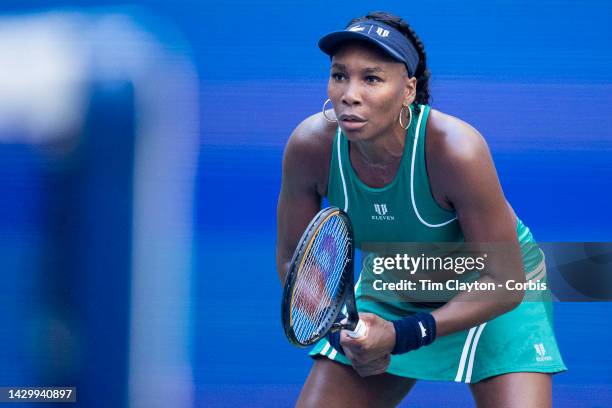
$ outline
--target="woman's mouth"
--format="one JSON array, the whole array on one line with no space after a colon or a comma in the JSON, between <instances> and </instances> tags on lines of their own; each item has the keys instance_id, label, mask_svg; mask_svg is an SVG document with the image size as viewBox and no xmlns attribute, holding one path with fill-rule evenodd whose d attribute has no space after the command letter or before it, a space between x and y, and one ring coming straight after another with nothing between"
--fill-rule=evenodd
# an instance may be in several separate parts
<instances>
[{"instance_id":1,"label":"woman's mouth","mask_svg":"<svg viewBox=\"0 0 612 408\"><path fill-rule=\"evenodd\" d=\"M347 130L351 130L352 131L360 129L365 125L367 121L361 117L356 115L352 115L342 114L339 118L343 128Z\"/></svg>"}]
</instances>

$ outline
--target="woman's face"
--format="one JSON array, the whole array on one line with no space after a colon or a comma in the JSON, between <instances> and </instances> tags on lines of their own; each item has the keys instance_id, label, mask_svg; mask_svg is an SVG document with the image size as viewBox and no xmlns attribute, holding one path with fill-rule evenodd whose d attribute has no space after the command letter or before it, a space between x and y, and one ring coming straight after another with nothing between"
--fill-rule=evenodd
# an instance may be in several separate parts
<instances>
[{"instance_id":1,"label":"woman's face","mask_svg":"<svg viewBox=\"0 0 612 408\"><path fill-rule=\"evenodd\" d=\"M416 78L409 78L404 64L395 61L373 46L366 43L348 43L340 48L333 56L328 88L328 95L332 102L340 126L348 139L353 141L370 139L387 133L391 131L398 131L399 126L398 117L403 105L408 106L414 99L416 88Z\"/></svg>"}]
</instances>

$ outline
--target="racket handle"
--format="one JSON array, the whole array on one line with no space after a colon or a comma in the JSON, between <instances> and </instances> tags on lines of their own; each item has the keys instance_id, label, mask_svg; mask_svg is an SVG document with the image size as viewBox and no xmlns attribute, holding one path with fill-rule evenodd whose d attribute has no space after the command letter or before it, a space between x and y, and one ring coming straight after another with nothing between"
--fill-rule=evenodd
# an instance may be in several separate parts
<instances>
[{"instance_id":1,"label":"racket handle","mask_svg":"<svg viewBox=\"0 0 612 408\"><path fill-rule=\"evenodd\" d=\"M354 331L348 331L348 335L353 338L358 338L362 337L366 334L367 328L366 324L361 320L359 320L356 326Z\"/></svg>"}]
</instances>

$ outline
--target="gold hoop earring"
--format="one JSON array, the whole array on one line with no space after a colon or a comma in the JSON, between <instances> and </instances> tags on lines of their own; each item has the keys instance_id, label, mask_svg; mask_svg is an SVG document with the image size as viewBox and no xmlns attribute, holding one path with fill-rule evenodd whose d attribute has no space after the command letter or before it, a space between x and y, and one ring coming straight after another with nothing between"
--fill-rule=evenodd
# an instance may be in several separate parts
<instances>
[{"instance_id":1,"label":"gold hoop earring","mask_svg":"<svg viewBox=\"0 0 612 408\"><path fill-rule=\"evenodd\" d=\"M409 106L408 108L409 116L409 122L407 126L404 126L402 122L402 118L405 106L403 104L399 115L399 121L400 127L406 130L410 127L412 120L412 111Z\"/></svg>"},{"instance_id":2,"label":"gold hoop earring","mask_svg":"<svg viewBox=\"0 0 612 408\"><path fill-rule=\"evenodd\" d=\"M325 119L329 122L334 123L338 123L338 120L334 120L330 119L329 118L326 113L326 105L331 102L331 99L329 97L324 103L322 110L323 115Z\"/></svg>"}]
</instances>

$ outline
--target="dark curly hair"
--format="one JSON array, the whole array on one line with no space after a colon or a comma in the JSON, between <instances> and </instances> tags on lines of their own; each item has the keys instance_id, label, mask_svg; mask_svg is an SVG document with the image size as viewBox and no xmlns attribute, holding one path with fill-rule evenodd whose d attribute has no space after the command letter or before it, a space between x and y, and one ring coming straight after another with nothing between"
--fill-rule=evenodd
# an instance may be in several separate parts
<instances>
[{"instance_id":1,"label":"dark curly hair","mask_svg":"<svg viewBox=\"0 0 612 408\"><path fill-rule=\"evenodd\" d=\"M414 103L418 112L418 104L428 104L430 99L429 88L429 81L431 74L426 63L426 55L424 45L413 29L409 26L407 22L400 17L387 12L377 11L373 11L364 16L353 19L348 23L347 27L353 24L367 20L375 20L394 27L407 37L411 42L417 51L419 57L419 61L414 74L417 80L416 95Z\"/></svg>"}]
</instances>

